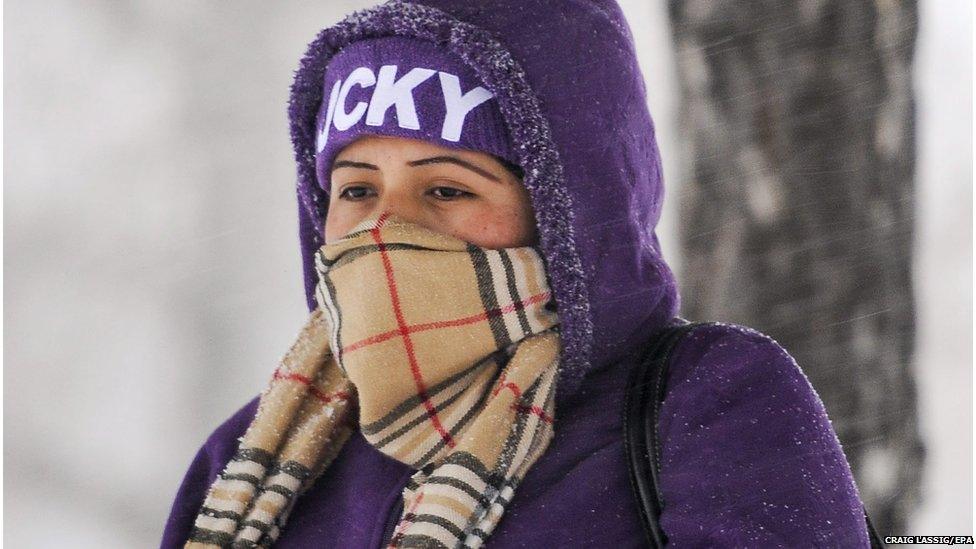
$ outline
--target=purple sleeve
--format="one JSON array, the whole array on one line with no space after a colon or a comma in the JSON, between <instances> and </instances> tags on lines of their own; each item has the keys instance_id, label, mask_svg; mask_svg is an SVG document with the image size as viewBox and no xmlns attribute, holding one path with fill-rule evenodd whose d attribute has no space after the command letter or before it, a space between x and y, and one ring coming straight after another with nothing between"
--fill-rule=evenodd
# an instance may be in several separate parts
<instances>
[{"instance_id":1,"label":"purple sleeve","mask_svg":"<svg viewBox=\"0 0 976 549\"><path fill-rule=\"evenodd\" d=\"M237 450L238 441L255 415L258 400L256 397L215 430L195 456L176 495L169 517L166 523L160 547L164 549L182 548L185 544L209 487Z\"/></svg>"},{"instance_id":2,"label":"purple sleeve","mask_svg":"<svg viewBox=\"0 0 976 549\"><path fill-rule=\"evenodd\" d=\"M869 547L862 505L847 462L820 399L792 357L772 339L751 329L722 324L698 328L678 344L672 356L669 384L659 423L662 450L660 482L664 503L660 526L675 547L723 546L797 547L802 546Z\"/></svg>"}]
</instances>

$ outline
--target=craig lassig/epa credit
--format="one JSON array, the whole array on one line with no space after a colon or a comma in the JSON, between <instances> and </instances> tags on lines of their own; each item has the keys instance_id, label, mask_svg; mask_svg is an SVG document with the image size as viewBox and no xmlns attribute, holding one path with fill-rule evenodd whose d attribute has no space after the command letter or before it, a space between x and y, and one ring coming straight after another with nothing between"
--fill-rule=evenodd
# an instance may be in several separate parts
<instances>
[{"instance_id":1,"label":"craig lassig/epa credit","mask_svg":"<svg viewBox=\"0 0 976 549\"><path fill-rule=\"evenodd\" d=\"M945 545L964 544L974 544L974 540L973 536L886 536L883 541L887 544L941 544Z\"/></svg>"}]
</instances>

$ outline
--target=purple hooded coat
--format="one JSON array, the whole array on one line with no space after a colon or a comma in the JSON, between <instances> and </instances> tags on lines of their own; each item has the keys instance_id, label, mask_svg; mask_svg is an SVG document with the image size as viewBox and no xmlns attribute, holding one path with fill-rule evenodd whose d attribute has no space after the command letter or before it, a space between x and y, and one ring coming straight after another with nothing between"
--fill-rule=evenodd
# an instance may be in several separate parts
<instances>
[{"instance_id":1,"label":"purple hooded coat","mask_svg":"<svg viewBox=\"0 0 976 549\"><path fill-rule=\"evenodd\" d=\"M289 114L298 170L300 236L309 309L315 307L312 253L323 244L319 235L329 200L315 182L315 118L322 101L322 78L330 56L347 44L370 37L401 36L430 41L457 54L494 94L525 174L562 326L563 362L557 390L555 436L548 450L529 471L488 543L489 547L640 547L646 545L625 457L622 420L627 379L652 333L673 319L679 302L673 275L663 259L655 232L663 196L661 165L631 34L618 6L611 0L421 0L393 1L356 14L318 34L302 60L292 87ZM748 328L721 324L700 328L684 339L674 351L658 430L662 446L660 482L664 503L660 524L673 546L868 547L862 505L848 465L819 398L791 356L772 339ZM383 455L355 433L329 468L298 501L275 547L383 547L412 468ZM183 547L210 484L232 456L257 407L255 398L214 432L196 456L178 492L163 536L162 547Z\"/></svg>"}]
</instances>

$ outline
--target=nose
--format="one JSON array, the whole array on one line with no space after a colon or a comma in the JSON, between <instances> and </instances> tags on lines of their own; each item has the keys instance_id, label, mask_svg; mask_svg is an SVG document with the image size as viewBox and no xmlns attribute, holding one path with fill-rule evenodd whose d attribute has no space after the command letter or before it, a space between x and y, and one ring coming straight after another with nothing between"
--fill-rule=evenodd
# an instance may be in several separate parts
<instances>
[{"instance_id":1,"label":"nose","mask_svg":"<svg viewBox=\"0 0 976 549\"><path fill-rule=\"evenodd\" d=\"M423 204L419 204L417 200L405 193L395 192L386 192L377 203L374 215L381 215L394 216L402 221L422 226L429 229L436 230L435 228L430 226L430 220L428 220L424 209Z\"/></svg>"}]
</instances>

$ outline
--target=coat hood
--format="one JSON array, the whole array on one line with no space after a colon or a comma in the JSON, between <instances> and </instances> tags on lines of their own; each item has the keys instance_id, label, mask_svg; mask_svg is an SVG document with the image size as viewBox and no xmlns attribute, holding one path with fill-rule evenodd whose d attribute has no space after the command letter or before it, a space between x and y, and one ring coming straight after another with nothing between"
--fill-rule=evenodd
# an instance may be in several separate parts
<instances>
[{"instance_id":1,"label":"coat hood","mask_svg":"<svg viewBox=\"0 0 976 549\"><path fill-rule=\"evenodd\" d=\"M289 103L290 128L296 159L301 247L308 307L315 308L313 254L322 244L321 231L329 200L316 181L316 118L323 99L323 76L331 56L350 43L371 38L399 36L429 41L454 53L470 67L497 100L529 192L537 220L542 250L559 312L563 350L559 390L560 399L576 392L586 372L617 362L647 340L652 330L665 324L677 313L678 297L673 275L663 259L655 230L660 215L663 192L661 163L631 34L617 3L605 0L483 0L476 2L457 0L392 1L352 15L320 33L310 45L296 72Z\"/></svg>"}]
</instances>

